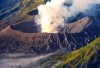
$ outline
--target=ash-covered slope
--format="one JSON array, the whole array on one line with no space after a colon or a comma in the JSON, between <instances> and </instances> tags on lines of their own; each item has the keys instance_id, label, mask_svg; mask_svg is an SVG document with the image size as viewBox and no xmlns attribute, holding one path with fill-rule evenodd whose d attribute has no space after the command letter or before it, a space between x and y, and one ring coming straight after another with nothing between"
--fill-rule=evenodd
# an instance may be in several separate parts
<instances>
[{"instance_id":1,"label":"ash-covered slope","mask_svg":"<svg viewBox=\"0 0 100 68\"><path fill-rule=\"evenodd\" d=\"M6 1L2 1L0 5L0 20L1 18L0 25L0 30L1 28L0 35L0 53L12 53L17 52L22 53L38 53L36 54L45 53L59 51L59 50L63 51L67 50L68 51L74 50L83 46L98 36L100 36L100 26L99 21L100 15L99 11L100 11L97 7L96 9L93 8L94 11L88 11L85 13L81 14L75 18L74 18L75 20L73 20L67 19L71 21L75 21L73 22L75 23L67 24L63 31L59 32L58 34L42 33L37 33L41 31L36 30L38 29L34 22L34 15L37 14L38 11L33 9L37 8L36 7L42 3L44 3L44 0L10 0L4 0ZM91 19L93 23L91 25L91 22L87 23L88 19L87 17L87 20L80 20L80 19L84 17L87 16L89 16ZM75 22L77 20L81 21ZM8 27L6 28L4 30L4 27ZM4 7L7 6L6 8ZM92 17L91 15L92 13ZM46 0L45 1L46 3ZM18 24L19 23L21 24ZM8 26L9 25L11 26Z\"/></svg>"},{"instance_id":2,"label":"ash-covered slope","mask_svg":"<svg viewBox=\"0 0 100 68\"><path fill-rule=\"evenodd\" d=\"M99 68L100 66L100 37L98 38L89 44L82 48L78 50L76 50L68 54L61 55L59 56L60 55L53 57L53 55L50 59L50 57L47 59L42 60L42 62L39 61L40 64L38 65L41 66L43 68L52 68L50 67L59 68Z\"/></svg>"},{"instance_id":3,"label":"ash-covered slope","mask_svg":"<svg viewBox=\"0 0 100 68\"><path fill-rule=\"evenodd\" d=\"M0 53L29 53L40 54L53 52L62 51L70 51L80 48L85 45L87 44L95 38L96 38L96 35L92 33L89 31L90 32L85 31L89 26L88 27L85 25L90 25L91 21L88 17L86 17L78 21L73 23L73 24L66 24L66 27L65 27L64 31L60 31L60 33L35 33L33 32L38 32L37 30L33 31L36 27L34 26L33 30L31 29L31 30L28 28L31 28L29 25L33 22L27 23L29 24L24 23L22 24L21 22L21 24L9 26L0 32ZM30 30L30 33L26 31L29 31ZM23 27L20 25L24 25ZM81 27L83 28L80 28L80 25ZM77 30L78 28L79 28L79 30ZM69 26L68 28L67 25ZM76 26L74 26L75 24ZM76 27L78 26L79 26L79 27Z\"/></svg>"}]
</instances>

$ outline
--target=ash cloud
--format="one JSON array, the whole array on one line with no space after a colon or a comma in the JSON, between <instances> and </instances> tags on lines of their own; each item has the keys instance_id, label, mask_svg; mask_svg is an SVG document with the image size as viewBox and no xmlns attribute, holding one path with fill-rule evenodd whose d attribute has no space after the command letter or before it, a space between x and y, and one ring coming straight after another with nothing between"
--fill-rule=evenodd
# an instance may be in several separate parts
<instances>
[{"instance_id":1,"label":"ash cloud","mask_svg":"<svg viewBox=\"0 0 100 68\"><path fill-rule=\"evenodd\" d=\"M36 23L39 25L41 25L41 32L46 33L58 33L61 28L64 28L64 24L67 23L68 18L75 16L79 13L82 12L84 12L90 9L92 7L88 6L92 3L98 3L99 1L100 0L93 1L95 0L50 0L52 1L48 1L46 4L40 5L38 6L38 10L39 12L37 17L36 15ZM66 23L65 21L66 19Z\"/></svg>"}]
</instances>

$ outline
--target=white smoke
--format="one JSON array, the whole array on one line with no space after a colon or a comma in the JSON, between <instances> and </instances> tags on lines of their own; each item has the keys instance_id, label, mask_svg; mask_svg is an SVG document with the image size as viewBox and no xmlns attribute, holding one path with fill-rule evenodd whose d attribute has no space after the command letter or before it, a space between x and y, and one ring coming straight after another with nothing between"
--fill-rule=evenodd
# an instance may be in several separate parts
<instances>
[{"instance_id":1,"label":"white smoke","mask_svg":"<svg viewBox=\"0 0 100 68\"><path fill-rule=\"evenodd\" d=\"M63 17L66 16L67 12L65 11L67 11L63 4L65 1L66 0L51 0L51 2L47 2L45 5L41 5L38 7L39 13L39 17L37 18L38 22L38 24L41 24L41 30L42 28L41 32L55 33L57 33L60 26L64 27L62 26L64 26L64 21Z\"/></svg>"},{"instance_id":2,"label":"white smoke","mask_svg":"<svg viewBox=\"0 0 100 68\"><path fill-rule=\"evenodd\" d=\"M36 18L36 23L41 25L41 32L52 33L59 33L57 32L61 29L59 28L63 28L65 23L64 19L66 18L66 21L69 17L76 16L79 12L83 12L87 10L88 8L89 10L89 4L94 2L94 0L51 0L51 1L46 3L46 4L38 6L39 13L37 17ZM69 7L64 5L64 3L68 3L67 4L69 3L73 4Z\"/></svg>"}]
</instances>

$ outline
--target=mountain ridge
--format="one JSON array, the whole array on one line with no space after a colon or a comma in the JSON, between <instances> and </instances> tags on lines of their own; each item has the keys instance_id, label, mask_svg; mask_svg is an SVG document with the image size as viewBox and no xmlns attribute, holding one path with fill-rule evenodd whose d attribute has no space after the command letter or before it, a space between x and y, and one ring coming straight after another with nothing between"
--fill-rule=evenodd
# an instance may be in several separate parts
<instances>
[{"instance_id":1,"label":"mountain ridge","mask_svg":"<svg viewBox=\"0 0 100 68\"><path fill-rule=\"evenodd\" d=\"M29 12L36 9L38 5L45 3L44 2L44 0L37 0L39 1L35 0L13 0L15 1L8 0L10 1L6 0L1 4L0 5L0 6L2 10L0 12L0 30L1 30L8 26L12 24L17 24L23 22L32 21L34 19L34 15L32 16L28 14Z\"/></svg>"},{"instance_id":2,"label":"mountain ridge","mask_svg":"<svg viewBox=\"0 0 100 68\"><path fill-rule=\"evenodd\" d=\"M43 65L43 68L49 67L50 68L53 66L55 68L99 68L100 66L100 58L99 60L100 56L100 44L99 40L100 42L100 37L99 37L92 42L87 45L86 46L72 52L68 54L60 55L56 56L52 56L52 58L48 57L48 58L41 61L40 64L42 67Z\"/></svg>"},{"instance_id":3,"label":"mountain ridge","mask_svg":"<svg viewBox=\"0 0 100 68\"><path fill-rule=\"evenodd\" d=\"M9 26L5 29L0 32L0 49L1 49L0 53L4 53L2 52L7 53L5 52L12 53L31 53L35 54L34 53L38 54L49 53L59 51L72 51L76 49L78 49L87 44L95 38L97 38L93 35L92 37L92 35L88 35L86 31L85 33L84 29L88 28L88 27L84 25L89 24L90 24L90 19L88 17L84 17L86 18L81 19L81 23L80 20L75 22L76 23L71 24L68 28L73 31L72 27L71 26L74 25L84 26L85 27L82 27L80 31L77 32L77 30L73 33L69 32L68 34L67 30L65 30L57 34L58 33L26 33L16 30L12 30L16 28L19 28L19 24L18 27L15 25L14 25L13 29L11 28L13 26ZM73 27L74 29L79 27ZM12 41L13 39L13 43L11 43ZM26 30L28 29L23 29ZM80 25L81 24L83 25Z\"/></svg>"}]
</instances>

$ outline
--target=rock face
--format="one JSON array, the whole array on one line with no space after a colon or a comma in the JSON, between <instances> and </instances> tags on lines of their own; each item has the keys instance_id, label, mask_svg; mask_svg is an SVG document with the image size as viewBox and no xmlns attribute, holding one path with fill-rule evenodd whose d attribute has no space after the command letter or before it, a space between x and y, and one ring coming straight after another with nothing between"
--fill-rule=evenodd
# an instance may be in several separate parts
<instances>
[{"instance_id":1,"label":"rock face","mask_svg":"<svg viewBox=\"0 0 100 68\"><path fill-rule=\"evenodd\" d=\"M67 30L66 28L68 34L69 33L77 33L81 32L81 31L89 26L92 22L90 19L91 18L85 17L84 18L73 23L66 24Z\"/></svg>"},{"instance_id":2,"label":"rock face","mask_svg":"<svg viewBox=\"0 0 100 68\"><path fill-rule=\"evenodd\" d=\"M84 25L90 24L90 19L87 17L84 18L72 24L66 24L66 27L68 27L64 29L64 31L59 32L61 33L38 33L26 32L30 30L30 31L32 30L28 29L32 27L28 26L31 24L25 26L26 24L27 23L22 24L20 24L9 26L0 32L0 53L29 53L40 54L53 52L62 51L71 51L79 48L87 44L95 38L96 38L96 35L95 35L90 32L89 34L89 30L87 33L86 29L89 29L85 27L88 27ZM24 28L23 29L21 25L24 25ZM80 26L85 26L81 28L80 27ZM79 28L81 30L76 30Z\"/></svg>"},{"instance_id":3,"label":"rock face","mask_svg":"<svg viewBox=\"0 0 100 68\"><path fill-rule=\"evenodd\" d=\"M44 3L44 1L46 2L51 0L12 0L4 0L6 1L1 0L0 3L0 37L0 53L13 53L17 52L21 53L34 53L38 54L54 52L61 50L59 51L66 51L64 50L70 51L74 50L83 46L89 42L91 41L98 36L100 36L100 26L99 22L100 16L100 9L99 11L98 7L96 8L98 9L93 9L94 11L88 11L86 12L90 12L90 14L86 14L88 13L78 16L84 19L75 22L70 24L66 24L66 25L63 31L61 31L57 34L39 33L37 32L41 32L37 30L41 28L37 28L34 24L34 15L36 15L38 11L36 9L37 6ZM91 25L89 18L83 18L85 16L89 16L90 18L92 13L93 20ZM76 17L78 18L74 20L74 21L81 18ZM5 28L6 27L8 28Z\"/></svg>"},{"instance_id":4,"label":"rock face","mask_svg":"<svg viewBox=\"0 0 100 68\"><path fill-rule=\"evenodd\" d=\"M49 57L46 59L39 61L39 66L43 68L51 68L53 66L55 68L99 68L100 66L100 58L99 60L100 56L100 44L99 40L100 42L100 37L96 39L95 40L84 47L80 49L74 51L68 54L58 55L50 57Z\"/></svg>"}]
</instances>

